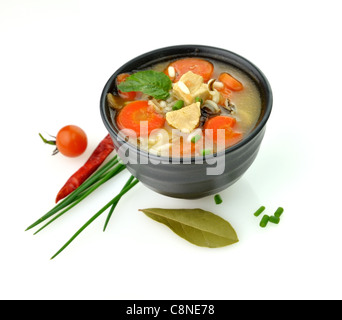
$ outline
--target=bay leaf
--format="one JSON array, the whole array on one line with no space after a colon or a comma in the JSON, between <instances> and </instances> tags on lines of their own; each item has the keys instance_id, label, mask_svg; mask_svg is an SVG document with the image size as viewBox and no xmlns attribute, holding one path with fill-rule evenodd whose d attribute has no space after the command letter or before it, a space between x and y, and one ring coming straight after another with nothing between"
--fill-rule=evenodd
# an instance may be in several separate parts
<instances>
[{"instance_id":1,"label":"bay leaf","mask_svg":"<svg viewBox=\"0 0 342 320\"><path fill-rule=\"evenodd\" d=\"M231 245L239 241L236 232L229 222L211 212L200 209L170 209L151 208L147 209L143 209L139 210L152 219L167 226L178 235L191 243L203 247L216 248Z\"/></svg>"}]
</instances>

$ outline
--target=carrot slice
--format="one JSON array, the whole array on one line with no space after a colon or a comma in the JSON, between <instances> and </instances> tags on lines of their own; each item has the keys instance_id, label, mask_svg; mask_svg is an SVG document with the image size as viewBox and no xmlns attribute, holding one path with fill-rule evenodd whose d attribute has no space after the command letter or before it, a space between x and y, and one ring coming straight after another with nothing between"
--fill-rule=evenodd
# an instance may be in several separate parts
<instances>
[{"instance_id":1,"label":"carrot slice","mask_svg":"<svg viewBox=\"0 0 342 320\"><path fill-rule=\"evenodd\" d=\"M232 95L232 91L225 87L221 88L223 89L216 89L218 90L220 94L219 105L220 105L224 106L227 99L231 99Z\"/></svg>"},{"instance_id":2,"label":"carrot slice","mask_svg":"<svg viewBox=\"0 0 342 320\"><path fill-rule=\"evenodd\" d=\"M131 92L123 92L119 90L118 89L119 96L125 100L128 101L134 100L136 98L137 94L138 93L133 91ZM119 75L118 75L116 79L117 85L126 80L126 78L130 76L130 74L124 73Z\"/></svg>"},{"instance_id":3,"label":"carrot slice","mask_svg":"<svg viewBox=\"0 0 342 320\"><path fill-rule=\"evenodd\" d=\"M163 127L165 122L165 118L156 112L148 103L148 101L142 100L140 101L135 101L128 104L121 110L117 116L117 124L120 130L126 129L130 129L134 131L139 137L141 133L140 130L140 123L143 121L147 121L148 123L147 133L150 134L152 130L157 129Z\"/></svg>"},{"instance_id":4,"label":"carrot slice","mask_svg":"<svg viewBox=\"0 0 342 320\"><path fill-rule=\"evenodd\" d=\"M218 130L221 129L225 130L225 146L227 147L235 144L242 139L242 134L234 131L234 127L236 123L236 119L231 117L225 116L217 116L210 119L205 123L204 127L205 133L207 138L212 138L215 143L224 143L218 136ZM212 129L212 135L210 134Z\"/></svg>"},{"instance_id":5,"label":"carrot slice","mask_svg":"<svg viewBox=\"0 0 342 320\"><path fill-rule=\"evenodd\" d=\"M173 82L178 82L181 77L184 74L189 71L190 71L203 77L205 83L211 79L214 69L214 67L212 63L206 60L198 58L183 58L185 59L180 59L175 61L171 63L168 67L173 67L174 68L176 73ZM169 75L168 70L168 68L165 71L166 74Z\"/></svg>"},{"instance_id":6,"label":"carrot slice","mask_svg":"<svg viewBox=\"0 0 342 320\"><path fill-rule=\"evenodd\" d=\"M236 132L233 131L229 136L226 142L226 148L236 144L237 143L242 140L243 136L242 133Z\"/></svg>"},{"instance_id":7,"label":"carrot slice","mask_svg":"<svg viewBox=\"0 0 342 320\"><path fill-rule=\"evenodd\" d=\"M224 84L224 89L229 91L229 89L233 91L239 91L243 90L243 86L242 83L229 74L227 73L221 73L218 79L218 80Z\"/></svg>"}]
</instances>

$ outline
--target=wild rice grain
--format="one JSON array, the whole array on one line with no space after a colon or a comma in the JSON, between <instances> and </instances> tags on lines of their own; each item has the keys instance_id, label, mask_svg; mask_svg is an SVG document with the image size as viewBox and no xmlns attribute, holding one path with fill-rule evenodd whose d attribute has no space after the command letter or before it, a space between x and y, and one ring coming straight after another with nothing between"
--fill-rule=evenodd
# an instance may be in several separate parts
<instances>
[{"instance_id":1,"label":"wild rice grain","mask_svg":"<svg viewBox=\"0 0 342 320\"><path fill-rule=\"evenodd\" d=\"M170 66L169 68L168 66L168 73L170 77L170 78L174 78L175 76L175 71L174 67Z\"/></svg>"},{"instance_id":2,"label":"wild rice grain","mask_svg":"<svg viewBox=\"0 0 342 320\"><path fill-rule=\"evenodd\" d=\"M222 82L216 81L213 83L214 88L218 89L222 89L224 86L224 84Z\"/></svg>"},{"instance_id":3,"label":"wild rice grain","mask_svg":"<svg viewBox=\"0 0 342 320\"><path fill-rule=\"evenodd\" d=\"M186 86L184 82L180 81L178 81L178 85L181 90L186 94L190 94L190 91L188 87Z\"/></svg>"}]
</instances>

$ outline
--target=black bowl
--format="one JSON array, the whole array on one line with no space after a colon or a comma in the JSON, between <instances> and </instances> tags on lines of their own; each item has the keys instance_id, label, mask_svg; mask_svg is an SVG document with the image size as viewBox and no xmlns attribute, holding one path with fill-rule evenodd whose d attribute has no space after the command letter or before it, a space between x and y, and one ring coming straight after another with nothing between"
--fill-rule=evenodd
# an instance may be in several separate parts
<instances>
[{"instance_id":1,"label":"black bowl","mask_svg":"<svg viewBox=\"0 0 342 320\"><path fill-rule=\"evenodd\" d=\"M268 81L262 72L253 64L244 58L232 52L220 48L198 45L182 45L158 49L136 57L119 68L109 79L103 90L100 103L101 114L103 122L112 138L119 155L125 162L128 170L147 187L161 194L171 197L189 199L200 198L220 192L236 182L248 169L256 157L265 132L265 126L272 110L272 92ZM160 157L141 150L123 140L118 134L118 130L113 121L106 97L108 92L117 92L115 80L119 74L148 68L159 63L182 57L201 57L229 64L241 70L253 80L259 89L262 103L262 111L256 126L249 135L240 142L221 153L205 157L203 163L199 164L198 158L185 159L173 164L172 158ZM222 173L216 174L221 171L217 168L224 168Z\"/></svg>"}]
</instances>

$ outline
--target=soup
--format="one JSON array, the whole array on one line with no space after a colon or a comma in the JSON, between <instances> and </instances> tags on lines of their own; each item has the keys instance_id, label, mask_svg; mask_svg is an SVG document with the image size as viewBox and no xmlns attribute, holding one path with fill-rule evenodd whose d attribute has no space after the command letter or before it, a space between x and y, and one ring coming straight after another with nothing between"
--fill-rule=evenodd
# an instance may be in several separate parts
<instances>
[{"instance_id":1,"label":"soup","mask_svg":"<svg viewBox=\"0 0 342 320\"><path fill-rule=\"evenodd\" d=\"M118 88L117 92L107 93L107 101L111 109L113 123L120 131L122 138L143 150L160 156L175 157L191 157L204 156L222 151L236 144L246 137L254 128L260 116L261 110L261 98L255 83L244 73L237 68L208 59L196 58L184 58L158 64L149 69L128 74L121 74L117 77L116 82Z\"/></svg>"}]
</instances>

